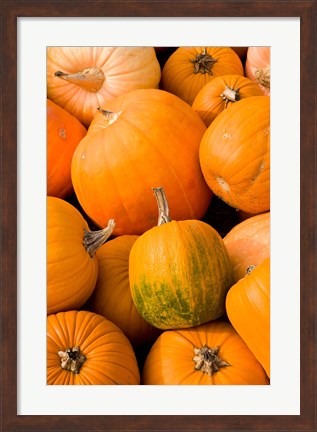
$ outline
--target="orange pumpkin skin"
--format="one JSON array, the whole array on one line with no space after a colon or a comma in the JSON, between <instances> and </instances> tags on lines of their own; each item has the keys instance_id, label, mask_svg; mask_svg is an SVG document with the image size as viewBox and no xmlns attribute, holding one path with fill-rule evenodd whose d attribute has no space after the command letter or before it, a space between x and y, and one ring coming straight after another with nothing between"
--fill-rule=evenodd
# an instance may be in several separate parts
<instances>
[{"instance_id":1,"label":"orange pumpkin skin","mask_svg":"<svg viewBox=\"0 0 317 432\"><path fill-rule=\"evenodd\" d=\"M103 245L97 250L96 255L98 262L98 276L95 288L87 304L88 309L104 316L119 327L129 339L133 346L137 347L144 345L153 343L160 333L160 331L149 324L138 312L135 306L131 295L129 281L129 259L130 251L138 236L128 235L123 235L109 241Z\"/></svg>"},{"instance_id":2,"label":"orange pumpkin skin","mask_svg":"<svg viewBox=\"0 0 317 432\"><path fill-rule=\"evenodd\" d=\"M161 77L161 70L153 47L47 47L47 87L48 97L71 113L87 127L88 127L99 106L104 104L120 95L139 88L157 88Z\"/></svg>"},{"instance_id":3,"label":"orange pumpkin skin","mask_svg":"<svg viewBox=\"0 0 317 432\"><path fill-rule=\"evenodd\" d=\"M232 207L254 214L269 211L270 207L270 96L253 96L237 102L218 116L208 128L202 139L200 147L200 163L205 180L214 193Z\"/></svg>"},{"instance_id":4,"label":"orange pumpkin skin","mask_svg":"<svg viewBox=\"0 0 317 432\"><path fill-rule=\"evenodd\" d=\"M184 219L201 218L207 209L212 195L202 175L198 158L200 141L206 129L203 122L191 107L175 96L164 91L155 89L136 90L118 98L103 107L114 113L108 116L98 111L86 135L77 147L72 160L72 181L77 198L87 215L99 226L103 227L106 221L114 217L116 224L114 235L132 234L139 235L157 224L157 209L151 188L155 185L161 185L165 188L173 217L179 220Z\"/></svg>"},{"instance_id":5,"label":"orange pumpkin skin","mask_svg":"<svg viewBox=\"0 0 317 432\"><path fill-rule=\"evenodd\" d=\"M89 235L90 231L86 221L78 210L67 202L59 198L53 197L47 197L47 312L50 314L71 309L75 309L79 308L84 304L91 294L95 286L98 272L98 265L96 257L91 255L87 250L83 243L85 236Z\"/></svg>"},{"instance_id":6,"label":"orange pumpkin skin","mask_svg":"<svg viewBox=\"0 0 317 432\"><path fill-rule=\"evenodd\" d=\"M73 191L71 179L71 163L73 154L79 142L85 135L87 131L85 127L73 116L65 110L47 98L47 195L63 198L68 197Z\"/></svg>"},{"instance_id":7,"label":"orange pumpkin skin","mask_svg":"<svg viewBox=\"0 0 317 432\"><path fill-rule=\"evenodd\" d=\"M47 319L47 385L104 385L111 384L134 385L140 383L139 370L134 352L130 343L119 328L111 322L100 315L85 311L72 310L49 315ZM61 355L66 349L79 347L80 354L84 356L83 362L76 372L61 367Z\"/></svg>"},{"instance_id":8,"label":"orange pumpkin skin","mask_svg":"<svg viewBox=\"0 0 317 432\"><path fill-rule=\"evenodd\" d=\"M259 96L263 95L257 84L245 77L238 75L226 75L215 78L204 86L199 92L193 101L192 108L197 112L204 122L207 127L211 124L214 119L223 111L228 108L237 101L252 96Z\"/></svg>"},{"instance_id":9,"label":"orange pumpkin skin","mask_svg":"<svg viewBox=\"0 0 317 432\"><path fill-rule=\"evenodd\" d=\"M268 257L241 280L231 287L227 295L226 302L226 309L228 317L231 323L236 330L262 365L270 378L270 257Z\"/></svg>"},{"instance_id":10,"label":"orange pumpkin skin","mask_svg":"<svg viewBox=\"0 0 317 432\"><path fill-rule=\"evenodd\" d=\"M167 331L162 333L153 345L146 359L142 373L142 384L149 385L265 385L270 383L260 363L256 359L245 343L229 323L220 321L214 321L193 328ZM200 348L206 345L210 348L219 347L218 355L221 360L229 364L216 371L210 375L200 369L195 369L197 363L193 360L195 356L194 347Z\"/></svg>"},{"instance_id":11,"label":"orange pumpkin skin","mask_svg":"<svg viewBox=\"0 0 317 432\"><path fill-rule=\"evenodd\" d=\"M171 55L163 67L162 72L160 87L165 90L176 95L191 105L198 93L205 85L216 77L229 74L244 75L243 67L240 58L231 48L215 47L180 47Z\"/></svg>"},{"instance_id":12,"label":"orange pumpkin skin","mask_svg":"<svg viewBox=\"0 0 317 432\"><path fill-rule=\"evenodd\" d=\"M245 75L249 78L257 83L263 94L269 96L270 94L270 47L249 47L247 53L245 65Z\"/></svg>"},{"instance_id":13,"label":"orange pumpkin skin","mask_svg":"<svg viewBox=\"0 0 317 432\"><path fill-rule=\"evenodd\" d=\"M235 226L231 230L223 239L232 265L234 280L236 282L241 279L246 275L247 269L251 266L256 266L270 256L270 211L250 218L249 218Z\"/></svg>"}]
</instances>

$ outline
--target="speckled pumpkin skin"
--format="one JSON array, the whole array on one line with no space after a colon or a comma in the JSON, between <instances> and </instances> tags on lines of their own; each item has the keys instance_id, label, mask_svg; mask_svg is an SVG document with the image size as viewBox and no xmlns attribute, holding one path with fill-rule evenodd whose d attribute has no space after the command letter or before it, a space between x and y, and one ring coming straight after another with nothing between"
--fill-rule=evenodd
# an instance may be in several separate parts
<instances>
[{"instance_id":1,"label":"speckled pumpkin skin","mask_svg":"<svg viewBox=\"0 0 317 432\"><path fill-rule=\"evenodd\" d=\"M137 239L130 252L129 269L129 275L132 298L139 312L149 323L158 328L165 329L188 328L220 317L225 312L225 296L232 283L232 274L231 265L222 239L215 229L201 221L195 220L174 221L152 228Z\"/></svg>"}]
</instances>

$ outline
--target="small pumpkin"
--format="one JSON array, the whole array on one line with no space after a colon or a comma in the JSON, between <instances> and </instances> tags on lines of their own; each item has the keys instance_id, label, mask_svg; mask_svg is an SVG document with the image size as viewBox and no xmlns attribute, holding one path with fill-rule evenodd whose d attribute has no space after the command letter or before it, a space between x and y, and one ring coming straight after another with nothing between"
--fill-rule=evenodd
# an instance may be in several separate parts
<instances>
[{"instance_id":1,"label":"small pumpkin","mask_svg":"<svg viewBox=\"0 0 317 432\"><path fill-rule=\"evenodd\" d=\"M139 88L157 88L161 77L161 69L153 47L47 47L47 89L48 97L73 115L88 128L98 108L118 96Z\"/></svg>"},{"instance_id":2,"label":"small pumpkin","mask_svg":"<svg viewBox=\"0 0 317 432\"><path fill-rule=\"evenodd\" d=\"M154 188L159 209L159 219L158 226L152 228L139 237L131 248L129 262L129 275L131 292L133 300L139 313L152 325L163 330L190 327L218 318L225 312L225 296L232 283L232 271L229 259L222 238L211 226L199 220L171 221L169 217L168 203L163 188Z\"/></svg>"},{"instance_id":3,"label":"small pumpkin","mask_svg":"<svg viewBox=\"0 0 317 432\"><path fill-rule=\"evenodd\" d=\"M205 133L200 144L200 164L205 179L213 193L234 208L255 214L268 211L270 207L270 96L252 96L237 102L217 116Z\"/></svg>"},{"instance_id":4,"label":"small pumpkin","mask_svg":"<svg viewBox=\"0 0 317 432\"><path fill-rule=\"evenodd\" d=\"M68 112L47 98L47 194L53 196L61 198L66 198L73 192L73 188L71 180L71 162L74 151L80 141L86 134L87 130L77 119Z\"/></svg>"},{"instance_id":5,"label":"small pumpkin","mask_svg":"<svg viewBox=\"0 0 317 432\"><path fill-rule=\"evenodd\" d=\"M257 359L261 363L267 374L270 378L270 256L257 266L249 269L249 273L242 279L232 286L228 292L226 300L226 309L228 318L235 329L246 343Z\"/></svg>"},{"instance_id":6,"label":"small pumpkin","mask_svg":"<svg viewBox=\"0 0 317 432\"><path fill-rule=\"evenodd\" d=\"M204 122L207 127L211 124L214 119L223 111L234 103L242 99L252 96L260 96L263 94L256 83L247 78L240 75L223 75L225 76L216 77L201 89L193 101L192 108L197 112Z\"/></svg>"},{"instance_id":7,"label":"small pumpkin","mask_svg":"<svg viewBox=\"0 0 317 432\"><path fill-rule=\"evenodd\" d=\"M100 247L96 252L96 256L98 260L98 275L95 288L85 307L94 312L104 316L118 326L126 335L134 347L138 347L144 345L152 344L160 333L160 331L149 324L138 312L135 306L131 295L129 281L129 259L130 251L138 236L130 235L122 235L107 242Z\"/></svg>"},{"instance_id":8,"label":"small pumpkin","mask_svg":"<svg viewBox=\"0 0 317 432\"><path fill-rule=\"evenodd\" d=\"M251 217L233 227L223 239L232 265L234 280L236 282L247 274L247 269L251 266L256 266L270 256L270 211L262 214Z\"/></svg>"},{"instance_id":9,"label":"small pumpkin","mask_svg":"<svg viewBox=\"0 0 317 432\"><path fill-rule=\"evenodd\" d=\"M129 341L118 327L102 316L91 312L74 310L48 315L47 320L47 385L105 385L109 384L134 385L140 383L140 375L135 354Z\"/></svg>"},{"instance_id":10,"label":"small pumpkin","mask_svg":"<svg viewBox=\"0 0 317 432\"><path fill-rule=\"evenodd\" d=\"M247 53L245 65L245 72L246 76L257 83L263 94L269 96L270 94L270 47L249 47Z\"/></svg>"},{"instance_id":11,"label":"small pumpkin","mask_svg":"<svg viewBox=\"0 0 317 432\"><path fill-rule=\"evenodd\" d=\"M206 129L203 122L195 111L179 98L162 90L152 89L142 89L130 92L109 103L97 113L86 135L77 147L72 160L72 181L77 198L84 211L97 226L103 227L109 219L114 218L116 222L115 235L138 235L155 226L157 219L157 211L151 191L152 184L162 184L169 195L170 206L176 219L202 218L213 196L202 175L198 157L200 141Z\"/></svg>"},{"instance_id":12,"label":"small pumpkin","mask_svg":"<svg viewBox=\"0 0 317 432\"><path fill-rule=\"evenodd\" d=\"M54 197L47 197L47 312L50 314L71 309L76 309L81 307L87 300L91 294L95 286L98 272L98 264L95 254L96 250L106 241L111 234L114 226L114 221L110 220L107 227L99 231L90 231L86 221L78 210L69 203L62 199Z\"/></svg>"},{"instance_id":13,"label":"small pumpkin","mask_svg":"<svg viewBox=\"0 0 317 432\"><path fill-rule=\"evenodd\" d=\"M160 88L176 95L191 105L198 93L205 85L216 77L229 74L244 75L242 63L238 55L230 47L180 47L169 57L162 70Z\"/></svg>"},{"instance_id":14,"label":"small pumpkin","mask_svg":"<svg viewBox=\"0 0 317 432\"><path fill-rule=\"evenodd\" d=\"M230 323L223 321L213 321L193 328L185 329L164 331L153 345L146 359L142 373L142 383L146 385L268 385L269 380L260 364L242 339L234 329Z\"/></svg>"}]
</instances>

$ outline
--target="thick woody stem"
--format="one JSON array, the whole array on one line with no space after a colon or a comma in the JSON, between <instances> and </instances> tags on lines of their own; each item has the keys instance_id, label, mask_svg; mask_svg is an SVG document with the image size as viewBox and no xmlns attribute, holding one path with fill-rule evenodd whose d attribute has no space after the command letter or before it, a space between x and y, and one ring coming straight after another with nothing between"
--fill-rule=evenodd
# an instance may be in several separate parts
<instances>
[{"instance_id":1,"label":"thick woody stem","mask_svg":"<svg viewBox=\"0 0 317 432\"><path fill-rule=\"evenodd\" d=\"M85 229L84 231L84 235L83 244L85 248L92 258L100 246L101 247L103 243L104 244L111 235L115 226L115 224L114 219L110 219L108 223L107 227L97 231L90 231Z\"/></svg>"},{"instance_id":2,"label":"thick woody stem","mask_svg":"<svg viewBox=\"0 0 317 432\"><path fill-rule=\"evenodd\" d=\"M95 67L91 67L83 70L83 71L71 74L67 74L61 71L55 72L55 76L69 82L77 85L90 92L96 93L100 90L106 78L102 69Z\"/></svg>"},{"instance_id":3,"label":"thick woody stem","mask_svg":"<svg viewBox=\"0 0 317 432\"><path fill-rule=\"evenodd\" d=\"M74 347L72 348L68 348L64 351L59 351L58 354L61 360L61 367L62 369L70 371L75 374L79 374L80 369L84 362L85 362L86 358L83 354L80 353L80 351L79 347Z\"/></svg>"},{"instance_id":4,"label":"thick woody stem","mask_svg":"<svg viewBox=\"0 0 317 432\"><path fill-rule=\"evenodd\" d=\"M212 68L212 67L217 61L217 60L213 58L206 52L206 48L204 48L203 52L199 54L197 54L195 59L193 59L189 60L193 63L194 67L194 74L200 73L204 74L206 73L212 75L213 75Z\"/></svg>"},{"instance_id":5,"label":"thick woody stem","mask_svg":"<svg viewBox=\"0 0 317 432\"><path fill-rule=\"evenodd\" d=\"M220 347L219 346L210 348L206 345L202 346L204 347L198 348L194 347L194 351L195 355L193 358L195 365L194 369L202 372L207 374L208 376L212 376L214 373L219 371L223 367L230 366L230 364L222 360L218 355Z\"/></svg>"},{"instance_id":6,"label":"thick woody stem","mask_svg":"<svg viewBox=\"0 0 317 432\"><path fill-rule=\"evenodd\" d=\"M158 222L158 226L159 226L165 223L171 222L171 220L169 217L169 209L168 204L165 193L163 187L159 187L155 188L151 188L154 192L158 207L159 215Z\"/></svg>"},{"instance_id":7,"label":"thick woody stem","mask_svg":"<svg viewBox=\"0 0 317 432\"><path fill-rule=\"evenodd\" d=\"M226 89L220 94L220 97L225 101L225 105L226 107L229 102L235 102L240 100L241 98L238 92L239 92L239 89L234 89L227 86L226 85Z\"/></svg>"}]
</instances>

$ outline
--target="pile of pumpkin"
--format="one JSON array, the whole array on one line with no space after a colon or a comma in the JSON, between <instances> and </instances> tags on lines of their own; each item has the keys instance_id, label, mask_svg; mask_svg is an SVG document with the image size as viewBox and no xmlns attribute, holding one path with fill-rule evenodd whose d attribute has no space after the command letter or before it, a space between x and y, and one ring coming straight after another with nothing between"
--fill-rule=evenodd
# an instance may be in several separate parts
<instances>
[{"instance_id":1,"label":"pile of pumpkin","mask_svg":"<svg viewBox=\"0 0 317 432\"><path fill-rule=\"evenodd\" d=\"M270 374L270 48L181 47L177 48L125 47L49 47L47 52L47 384L268 384ZM213 223L218 208L223 209L217 221L223 232ZM225 227L226 215L231 217L230 227Z\"/></svg>"}]
</instances>

